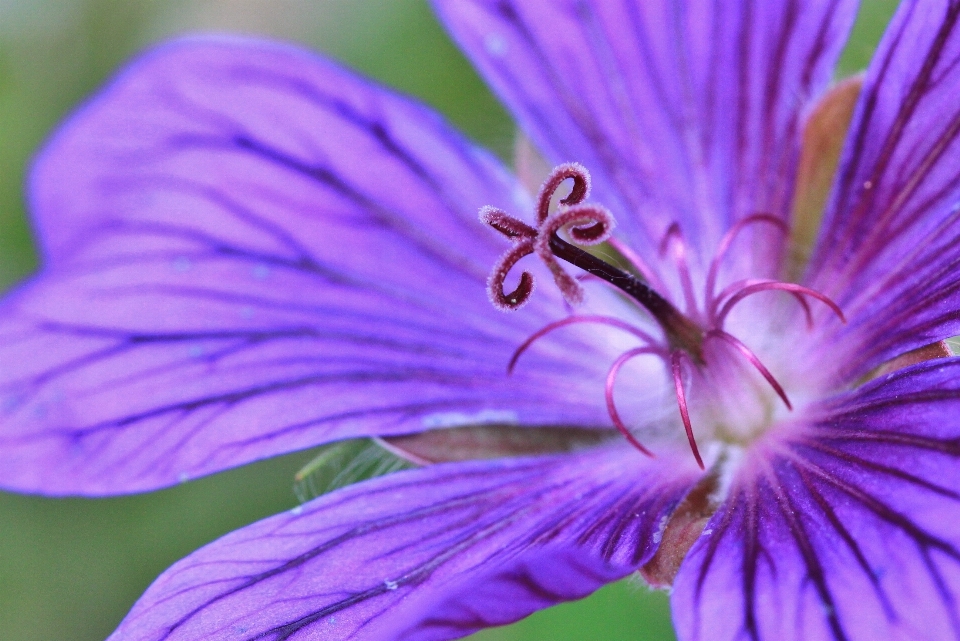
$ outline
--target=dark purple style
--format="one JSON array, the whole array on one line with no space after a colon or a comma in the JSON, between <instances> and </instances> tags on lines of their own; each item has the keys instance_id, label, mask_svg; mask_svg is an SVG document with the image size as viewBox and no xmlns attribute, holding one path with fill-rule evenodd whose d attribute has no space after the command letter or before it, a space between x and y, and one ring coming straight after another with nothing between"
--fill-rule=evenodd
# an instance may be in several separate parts
<instances>
[{"instance_id":1,"label":"dark purple style","mask_svg":"<svg viewBox=\"0 0 960 641\"><path fill-rule=\"evenodd\" d=\"M27 493L94 496L152 490L269 456L344 439L370 437L424 465L346 487L230 534L175 564L151 586L111 638L115 641L441 640L511 621L638 571L654 586L672 586L673 617L680 640L960 639L960 363L941 341L960 331L960 1L903 1L865 76L831 86L833 68L857 10L854 0L704 1L640 0L434 0L441 18L552 167L530 187L421 106L302 51L274 44L211 37L174 42L142 57L68 121L39 155L28 187L45 268L0 305L0 486Z\"/></svg>"}]
</instances>

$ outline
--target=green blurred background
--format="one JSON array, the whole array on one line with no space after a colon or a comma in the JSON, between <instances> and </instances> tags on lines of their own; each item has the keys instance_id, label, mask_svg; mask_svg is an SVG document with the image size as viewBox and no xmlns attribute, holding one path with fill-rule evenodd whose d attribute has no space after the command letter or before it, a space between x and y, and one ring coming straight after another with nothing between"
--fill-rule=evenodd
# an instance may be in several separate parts
<instances>
[{"instance_id":1,"label":"green blurred background","mask_svg":"<svg viewBox=\"0 0 960 641\"><path fill-rule=\"evenodd\" d=\"M364 73L433 105L473 138L509 161L515 133L511 120L442 31L423 0L0 0L0 292L30 274L37 264L21 190L31 154L60 119L138 50L179 33L200 30L240 31L297 41L341 60ZM0 638L19 641L97 641L105 638L152 579L172 562L228 531L296 504L292 476L313 455L308 452L275 459L149 495L96 500L39 498L0 493ZM652 593L635 580L609 586L586 600L544 611L512 626L479 633L474 640L494 641L599 639L603 641L673 639L666 594ZM866 0L840 71L843 76L863 68L897 2L893 0Z\"/></svg>"}]
</instances>

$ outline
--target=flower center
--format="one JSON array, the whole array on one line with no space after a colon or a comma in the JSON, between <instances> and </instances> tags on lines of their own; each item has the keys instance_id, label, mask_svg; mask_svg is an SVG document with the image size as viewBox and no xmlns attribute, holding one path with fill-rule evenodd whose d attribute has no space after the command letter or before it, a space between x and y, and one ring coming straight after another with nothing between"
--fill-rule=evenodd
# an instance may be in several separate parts
<instances>
[{"instance_id":1,"label":"flower center","mask_svg":"<svg viewBox=\"0 0 960 641\"><path fill-rule=\"evenodd\" d=\"M661 256L671 255L676 266L686 310L682 311L652 284L661 282L643 260L611 235L616 221L605 207L584 202L590 191L589 173L579 164L567 163L554 168L537 195L534 227L492 206L480 209L480 219L512 241L512 246L495 264L487 284L492 305L504 311L518 310L531 298L534 280L530 272L522 272L517 287L505 294L505 279L518 260L533 253L545 264L565 299L572 305L582 304L584 295L581 280L570 276L557 259L582 269L583 277L599 280L618 289L654 320L660 331L659 337L623 320L608 316L575 314L546 325L517 348L507 368L511 372L522 354L534 343L551 331L576 323L593 323L624 331L638 340L638 345L620 354L612 363L606 376L605 399L611 422L635 448L647 455L654 456L630 431L618 412L613 394L618 375L629 362L643 355L660 359L668 370L680 415L691 451L702 469L704 465L693 431L693 416L710 422L718 439L736 442L756 435L738 425L743 406L727 393L735 379L741 386L752 387L757 374L788 410L793 408L786 391L752 349L724 328L731 311L749 296L766 291L789 292L805 312L808 324L814 323L808 299L822 302L843 320L841 309L824 294L797 284L770 279L742 279L716 292L719 270L735 238L749 226L768 225L784 235L789 230L782 220L766 213L741 218L724 236L704 278L703 302L700 306L686 258L688 250L680 225L673 223L666 232L660 247ZM606 242L621 255L636 273L622 269L578 247L596 245ZM570 193L559 201L559 206L551 213L551 202L562 183L572 181ZM703 390L694 405L688 399L688 390ZM765 400L756 406L768 416L771 410ZM573 243L559 237L562 230Z\"/></svg>"}]
</instances>

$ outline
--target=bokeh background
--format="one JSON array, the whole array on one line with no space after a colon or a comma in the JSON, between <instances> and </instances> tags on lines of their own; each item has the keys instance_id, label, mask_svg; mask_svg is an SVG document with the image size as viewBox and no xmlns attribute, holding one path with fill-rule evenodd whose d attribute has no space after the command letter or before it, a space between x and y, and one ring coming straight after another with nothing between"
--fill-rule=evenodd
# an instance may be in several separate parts
<instances>
[{"instance_id":1,"label":"bokeh background","mask_svg":"<svg viewBox=\"0 0 960 641\"><path fill-rule=\"evenodd\" d=\"M0 292L26 277L38 267L22 190L32 154L61 118L92 92L132 55L155 42L189 31L212 30L259 34L299 42L434 106L474 139L509 161L516 132L511 120L442 31L424 0L0 0ZM152 579L172 562L232 529L296 505L292 476L313 456L308 452L271 460L148 495L95 500L43 498L0 493L0 638L21 641L97 641L106 638ZM639 581L626 581L607 587L588 599L541 612L515 625L479 633L473 641L574 640L635 641L673 639L666 594L649 592ZM844 76L864 68L897 1L866 0L838 74Z\"/></svg>"}]
</instances>

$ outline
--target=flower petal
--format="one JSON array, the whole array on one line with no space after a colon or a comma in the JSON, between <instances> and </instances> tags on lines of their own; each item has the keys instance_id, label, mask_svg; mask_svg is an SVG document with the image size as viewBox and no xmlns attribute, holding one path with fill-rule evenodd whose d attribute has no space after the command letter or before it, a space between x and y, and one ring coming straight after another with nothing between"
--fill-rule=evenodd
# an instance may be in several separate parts
<instances>
[{"instance_id":1,"label":"flower petal","mask_svg":"<svg viewBox=\"0 0 960 641\"><path fill-rule=\"evenodd\" d=\"M653 555L663 521L700 474L687 456L650 461L625 446L543 458L443 464L383 477L347 488L230 534L177 563L152 585L113 635L110 641L269 640L291 639L430 640L457 638L480 628L511 622L548 605L585 596L605 583L626 575Z\"/></svg>"},{"instance_id":2,"label":"flower petal","mask_svg":"<svg viewBox=\"0 0 960 641\"><path fill-rule=\"evenodd\" d=\"M785 426L786 437L774 436L747 457L725 505L713 518L681 567L672 602L679 639L809 641L813 640L940 639L960 638L960 530L960 423L960 359L925 364L887 376L835 402L819 418L806 425Z\"/></svg>"},{"instance_id":3,"label":"flower petal","mask_svg":"<svg viewBox=\"0 0 960 641\"><path fill-rule=\"evenodd\" d=\"M584 343L580 327L537 343L511 378L505 372L513 351L538 328L567 313L557 292L545 286L521 316L494 311L485 294L486 274L504 248L501 238L477 221L478 208L486 204L514 211L532 205L498 163L452 132L435 114L309 55L281 45L207 38L168 44L135 63L66 125L37 160L31 193L49 267L0 306L0 486L51 493L118 493L150 489L279 453L352 436L410 433L430 428L492 423L609 426L601 390L614 347Z\"/></svg>"},{"instance_id":4,"label":"flower petal","mask_svg":"<svg viewBox=\"0 0 960 641\"><path fill-rule=\"evenodd\" d=\"M960 104L957 100L960 74L960 4L951 0L904 1L890 24L868 71L853 119L834 188L807 281L839 302L849 322L846 327L827 319L834 329L827 337L829 350L848 366L841 374L851 379L904 352L960 333L960 281L955 277L960 263Z\"/></svg>"},{"instance_id":5,"label":"flower petal","mask_svg":"<svg viewBox=\"0 0 960 641\"><path fill-rule=\"evenodd\" d=\"M723 232L742 217L763 212L788 218L798 152L802 113L826 86L857 9L852 0L708 3L622 0L595 2L568 0L434 0L438 10L458 41L547 157L554 162L577 161L588 167L594 178L594 197L611 209L636 250L652 258L661 236L672 222L679 222L704 259L713 254ZM776 266L768 262L760 266L768 272Z\"/></svg>"}]
</instances>

